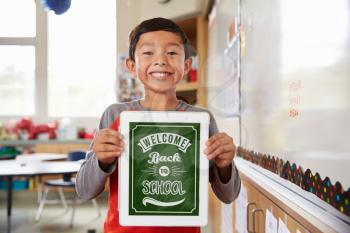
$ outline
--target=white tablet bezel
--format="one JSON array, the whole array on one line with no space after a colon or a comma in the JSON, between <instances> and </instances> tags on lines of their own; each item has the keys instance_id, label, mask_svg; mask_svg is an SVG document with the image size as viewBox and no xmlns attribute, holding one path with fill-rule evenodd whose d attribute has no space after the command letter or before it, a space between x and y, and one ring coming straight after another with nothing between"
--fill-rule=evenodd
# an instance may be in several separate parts
<instances>
[{"instance_id":1,"label":"white tablet bezel","mask_svg":"<svg viewBox=\"0 0 350 233\"><path fill-rule=\"evenodd\" d=\"M119 176L119 193L118 191L119 199L119 221L121 225L126 226L202 226L207 225L208 217L208 184L209 162L203 152L205 148L205 143L208 138L210 117L208 113L204 112L155 111L122 111L120 118L120 131L123 136L125 144L124 150L118 162ZM199 174L200 178L199 187L199 216L181 216L177 215L159 216L155 215L145 216L141 216L129 215L128 211L129 199L129 122L148 122L171 123L200 123L200 149L199 153L200 157L200 165Z\"/></svg>"}]
</instances>

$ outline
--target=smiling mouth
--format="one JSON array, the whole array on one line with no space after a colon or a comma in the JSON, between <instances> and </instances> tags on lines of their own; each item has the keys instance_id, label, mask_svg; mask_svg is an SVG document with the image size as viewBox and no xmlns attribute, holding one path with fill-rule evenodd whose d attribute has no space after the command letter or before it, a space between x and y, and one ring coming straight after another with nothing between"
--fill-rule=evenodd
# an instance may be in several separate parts
<instances>
[{"instance_id":1,"label":"smiling mouth","mask_svg":"<svg viewBox=\"0 0 350 233\"><path fill-rule=\"evenodd\" d=\"M153 79L158 80L164 80L170 77L170 75L171 77L173 73L167 72L151 72L150 74Z\"/></svg>"}]
</instances>

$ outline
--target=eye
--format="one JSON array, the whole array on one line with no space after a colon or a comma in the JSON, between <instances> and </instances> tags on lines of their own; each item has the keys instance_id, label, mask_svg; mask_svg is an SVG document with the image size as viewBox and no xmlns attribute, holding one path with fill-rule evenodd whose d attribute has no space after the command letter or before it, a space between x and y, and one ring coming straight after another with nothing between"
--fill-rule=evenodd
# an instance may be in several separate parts
<instances>
[{"instance_id":1,"label":"eye","mask_svg":"<svg viewBox=\"0 0 350 233\"><path fill-rule=\"evenodd\" d=\"M174 51L170 51L172 52L168 52L167 54L173 56L174 55L178 55L178 53Z\"/></svg>"},{"instance_id":2,"label":"eye","mask_svg":"<svg viewBox=\"0 0 350 233\"><path fill-rule=\"evenodd\" d=\"M146 51L141 53L144 55L153 55L153 52L149 51Z\"/></svg>"}]
</instances>

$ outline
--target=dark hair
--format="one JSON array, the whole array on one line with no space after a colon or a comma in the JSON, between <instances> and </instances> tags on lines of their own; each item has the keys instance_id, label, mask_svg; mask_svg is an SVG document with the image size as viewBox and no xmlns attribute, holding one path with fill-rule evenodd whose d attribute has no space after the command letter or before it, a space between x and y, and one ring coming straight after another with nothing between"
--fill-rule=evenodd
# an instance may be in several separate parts
<instances>
[{"instance_id":1,"label":"dark hair","mask_svg":"<svg viewBox=\"0 0 350 233\"><path fill-rule=\"evenodd\" d=\"M189 58L190 54L189 43L189 41L186 35L179 25L178 25L173 21L169 19L163 18L157 17L159 18L154 18L143 21L132 30L129 36L129 58L134 61L135 61L135 53L136 45L138 42L141 35L148 32L159 31L166 31L175 33L179 35L182 41L183 47L184 45L185 55L185 59Z\"/></svg>"}]
</instances>

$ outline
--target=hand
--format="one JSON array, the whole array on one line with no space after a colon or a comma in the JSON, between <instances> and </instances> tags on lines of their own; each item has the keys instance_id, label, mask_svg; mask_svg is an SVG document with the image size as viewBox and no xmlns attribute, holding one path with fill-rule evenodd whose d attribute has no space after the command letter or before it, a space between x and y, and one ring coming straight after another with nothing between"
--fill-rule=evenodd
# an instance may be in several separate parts
<instances>
[{"instance_id":1,"label":"hand","mask_svg":"<svg viewBox=\"0 0 350 233\"><path fill-rule=\"evenodd\" d=\"M203 152L208 156L206 157L210 160L214 159L215 163L218 168L223 168L228 166L231 164L234 157L236 153L236 147L232 138L225 133L218 133L210 137L206 143L207 148Z\"/></svg>"},{"instance_id":2,"label":"hand","mask_svg":"<svg viewBox=\"0 0 350 233\"><path fill-rule=\"evenodd\" d=\"M118 132L114 130L110 129L101 129L97 134L94 139L93 150L99 161L102 166L107 166L113 163L117 157L119 157L124 149L124 143L122 137L122 135Z\"/></svg>"}]
</instances>

